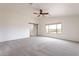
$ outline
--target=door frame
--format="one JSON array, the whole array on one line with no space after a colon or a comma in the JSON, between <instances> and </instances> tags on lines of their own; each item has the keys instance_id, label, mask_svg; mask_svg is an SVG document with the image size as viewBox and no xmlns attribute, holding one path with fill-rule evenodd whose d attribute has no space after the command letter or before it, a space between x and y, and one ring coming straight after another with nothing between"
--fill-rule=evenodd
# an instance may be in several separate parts
<instances>
[{"instance_id":1,"label":"door frame","mask_svg":"<svg viewBox=\"0 0 79 59\"><path fill-rule=\"evenodd\" d=\"M37 31L35 36L38 36L38 24L34 23L28 23L30 24L37 25ZM30 35L31 37L31 34Z\"/></svg>"}]
</instances>

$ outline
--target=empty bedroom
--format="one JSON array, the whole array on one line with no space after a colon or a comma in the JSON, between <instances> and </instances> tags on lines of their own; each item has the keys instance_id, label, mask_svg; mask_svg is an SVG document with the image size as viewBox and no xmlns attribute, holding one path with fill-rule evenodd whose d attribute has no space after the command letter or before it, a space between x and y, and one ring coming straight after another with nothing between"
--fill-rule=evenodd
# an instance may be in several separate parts
<instances>
[{"instance_id":1,"label":"empty bedroom","mask_svg":"<svg viewBox=\"0 0 79 59\"><path fill-rule=\"evenodd\" d=\"M79 56L79 3L0 3L0 56Z\"/></svg>"}]
</instances>

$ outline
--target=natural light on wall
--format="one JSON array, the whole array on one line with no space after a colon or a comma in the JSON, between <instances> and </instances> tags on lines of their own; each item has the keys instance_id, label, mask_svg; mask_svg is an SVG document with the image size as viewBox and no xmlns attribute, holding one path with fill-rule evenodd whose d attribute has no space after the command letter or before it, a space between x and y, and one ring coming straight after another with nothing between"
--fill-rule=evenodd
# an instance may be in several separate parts
<instances>
[{"instance_id":1,"label":"natural light on wall","mask_svg":"<svg viewBox=\"0 0 79 59\"><path fill-rule=\"evenodd\" d=\"M47 25L46 26L46 32L49 33L61 33L62 31L62 24L49 24Z\"/></svg>"}]
</instances>

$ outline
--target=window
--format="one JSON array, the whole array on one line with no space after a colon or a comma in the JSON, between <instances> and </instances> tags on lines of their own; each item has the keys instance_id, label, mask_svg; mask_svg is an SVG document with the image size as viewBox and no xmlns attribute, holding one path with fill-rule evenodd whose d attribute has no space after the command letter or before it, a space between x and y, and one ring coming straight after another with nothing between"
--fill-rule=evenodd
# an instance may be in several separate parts
<instances>
[{"instance_id":1,"label":"window","mask_svg":"<svg viewBox=\"0 0 79 59\"><path fill-rule=\"evenodd\" d=\"M61 33L62 31L62 27L61 29L62 25L61 27L62 24L48 24L50 25L46 25L46 32L49 33Z\"/></svg>"}]
</instances>

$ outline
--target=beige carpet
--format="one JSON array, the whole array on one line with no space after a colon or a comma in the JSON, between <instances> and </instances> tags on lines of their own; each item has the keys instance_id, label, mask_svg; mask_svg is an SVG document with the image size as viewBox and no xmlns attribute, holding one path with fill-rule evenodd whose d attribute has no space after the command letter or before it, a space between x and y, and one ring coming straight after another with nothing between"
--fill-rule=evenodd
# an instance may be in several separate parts
<instances>
[{"instance_id":1,"label":"beige carpet","mask_svg":"<svg viewBox=\"0 0 79 59\"><path fill-rule=\"evenodd\" d=\"M58 39L51 38L45 37L32 37L28 39L22 39L9 41L3 42L0 43L0 55L3 56L79 56L79 43L76 43L62 40Z\"/></svg>"}]
</instances>

